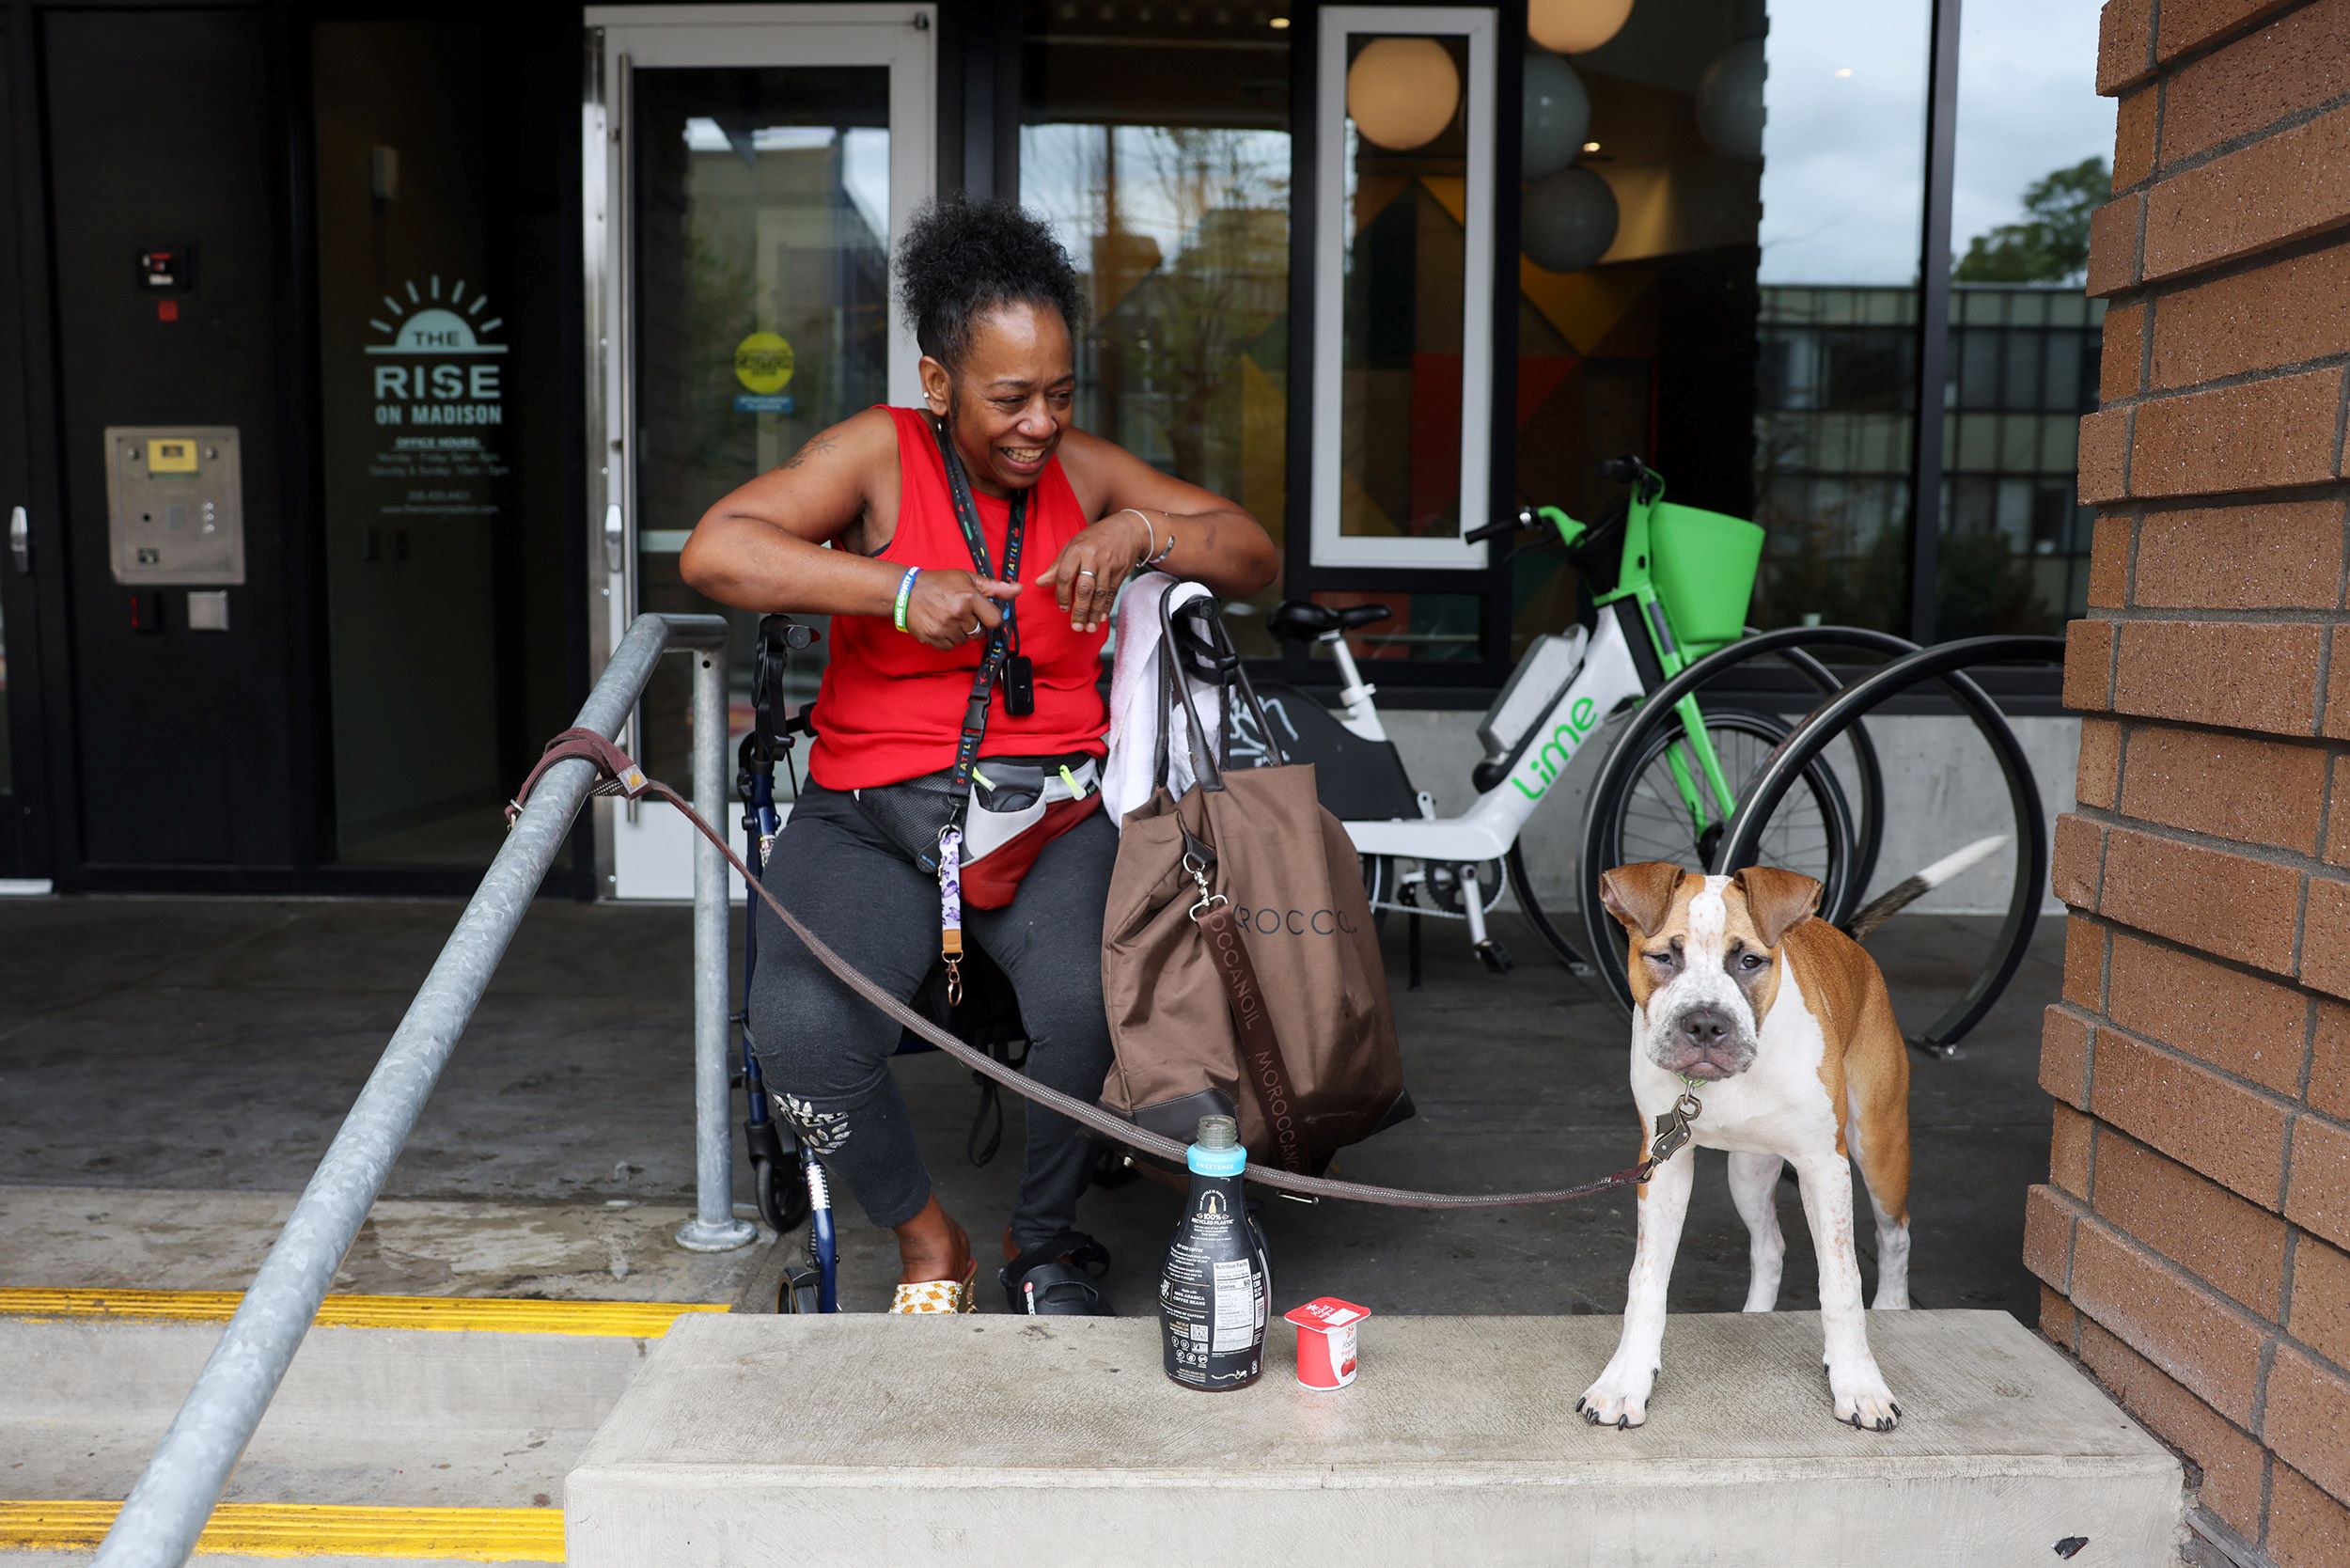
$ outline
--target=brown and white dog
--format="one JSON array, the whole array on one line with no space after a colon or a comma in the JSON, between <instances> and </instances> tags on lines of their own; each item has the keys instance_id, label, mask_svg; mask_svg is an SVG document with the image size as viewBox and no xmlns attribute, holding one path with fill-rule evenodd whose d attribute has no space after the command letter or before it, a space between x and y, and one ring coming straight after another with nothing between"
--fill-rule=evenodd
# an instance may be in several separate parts
<instances>
[{"instance_id":1,"label":"brown and white dog","mask_svg":"<svg viewBox=\"0 0 2350 1568\"><path fill-rule=\"evenodd\" d=\"M1612 870L1600 879L1604 904L1627 931L1634 1011L1630 1074L1645 1148L1655 1122L1694 1081L1701 1110L1691 1124L1694 1146L1727 1151L1731 1196L1750 1232L1751 1278L1744 1311L1770 1311L1777 1301L1784 1251L1774 1195L1783 1161L1794 1164L1817 1254L1826 1369L1836 1419L1865 1430L1891 1431L1902 1414L1867 1343L1848 1158L1860 1163L1875 1218L1878 1270L1875 1309L1907 1308L1909 1140L1907 1053L1880 969L1851 935L1813 917L1823 889L1817 880L1783 870L1752 867L1731 877L1703 875L1656 861ZM1668 1279L1686 1212L1695 1165L1694 1147L1658 1166L1639 1192L1637 1239L1622 1335L1615 1354L1576 1406L1594 1425L1640 1426L1659 1364ZM1995 838L1971 845L1909 879L1854 917L1860 934L2005 841Z\"/></svg>"}]
</instances>

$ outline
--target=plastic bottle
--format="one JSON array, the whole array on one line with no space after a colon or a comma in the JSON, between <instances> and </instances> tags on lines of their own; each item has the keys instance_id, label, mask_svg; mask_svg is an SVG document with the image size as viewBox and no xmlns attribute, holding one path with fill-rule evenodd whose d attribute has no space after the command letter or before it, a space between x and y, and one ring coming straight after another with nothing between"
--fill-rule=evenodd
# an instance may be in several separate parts
<instances>
[{"instance_id":1,"label":"plastic bottle","mask_svg":"<svg viewBox=\"0 0 2350 1568\"><path fill-rule=\"evenodd\" d=\"M1168 1249L1159 1290L1165 1373L1183 1387L1209 1392L1245 1388L1261 1376L1270 1283L1262 1236L1244 1206L1243 1179L1246 1156L1231 1116L1201 1117L1185 1162L1192 1174L1185 1215Z\"/></svg>"}]
</instances>

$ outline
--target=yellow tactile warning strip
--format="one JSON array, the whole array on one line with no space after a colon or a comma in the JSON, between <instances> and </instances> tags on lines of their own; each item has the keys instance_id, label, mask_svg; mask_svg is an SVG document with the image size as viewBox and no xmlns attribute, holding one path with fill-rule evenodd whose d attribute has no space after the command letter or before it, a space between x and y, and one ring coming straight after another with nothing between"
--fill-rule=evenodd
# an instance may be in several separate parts
<instances>
[{"instance_id":1,"label":"yellow tactile warning strip","mask_svg":"<svg viewBox=\"0 0 2350 1568\"><path fill-rule=\"evenodd\" d=\"M320 1325L461 1331L495 1331L658 1339L682 1314L728 1311L726 1304L356 1295L328 1295L315 1322ZM242 1300L242 1293L73 1289L0 1288L0 1317L32 1320L106 1319L132 1321L227 1322Z\"/></svg>"},{"instance_id":2,"label":"yellow tactile warning strip","mask_svg":"<svg viewBox=\"0 0 2350 1568\"><path fill-rule=\"evenodd\" d=\"M196 1553L291 1558L331 1556L473 1561L560 1563L564 1557L563 1513L556 1508L415 1508L224 1502L217 1507L195 1546ZM121 1506L114 1501L0 1501L0 1552L84 1550L98 1547Z\"/></svg>"}]
</instances>

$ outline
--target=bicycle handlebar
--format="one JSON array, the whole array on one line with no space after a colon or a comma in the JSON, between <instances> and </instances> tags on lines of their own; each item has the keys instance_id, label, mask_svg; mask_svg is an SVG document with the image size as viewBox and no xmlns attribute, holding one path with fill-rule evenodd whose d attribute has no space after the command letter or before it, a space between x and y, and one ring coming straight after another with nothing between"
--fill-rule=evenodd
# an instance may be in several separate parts
<instances>
[{"instance_id":1,"label":"bicycle handlebar","mask_svg":"<svg viewBox=\"0 0 2350 1568\"><path fill-rule=\"evenodd\" d=\"M1526 508L1513 514L1469 531L1463 536L1464 541L1472 544L1483 543L1535 525L1539 521L1532 508Z\"/></svg>"},{"instance_id":2,"label":"bicycle handlebar","mask_svg":"<svg viewBox=\"0 0 2350 1568\"><path fill-rule=\"evenodd\" d=\"M1597 466L1597 473L1601 478L1613 482L1629 484L1638 482L1648 471L1641 458L1636 454L1629 454L1602 461Z\"/></svg>"}]
</instances>

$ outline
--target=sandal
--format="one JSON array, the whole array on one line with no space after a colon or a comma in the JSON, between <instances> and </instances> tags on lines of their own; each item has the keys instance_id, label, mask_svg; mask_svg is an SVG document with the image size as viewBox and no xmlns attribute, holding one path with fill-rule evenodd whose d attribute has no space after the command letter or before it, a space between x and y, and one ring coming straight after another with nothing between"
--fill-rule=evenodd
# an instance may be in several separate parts
<instances>
[{"instance_id":1,"label":"sandal","mask_svg":"<svg viewBox=\"0 0 2350 1568\"><path fill-rule=\"evenodd\" d=\"M933 1280L898 1284L888 1311L893 1314L949 1314L975 1313L978 1309L975 1289L977 1262L974 1259L962 1280Z\"/></svg>"},{"instance_id":2,"label":"sandal","mask_svg":"<svg viewBox=\"0 0 2350 1568\"><path fill-rule=\"evenodd\" d=\"M1089 1236L1073 1232L1024 1251L997 1273L1011 1311L1031 1315L1112 1316L1111 1309L1094 1282L1105 1276L1111 1260L1106 1248Z\"/></svg>"}]
</instances>

